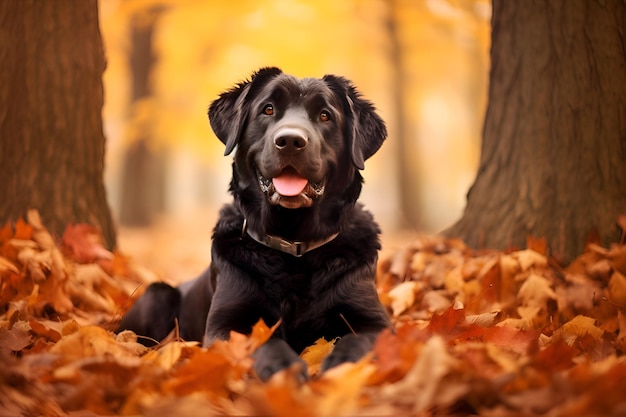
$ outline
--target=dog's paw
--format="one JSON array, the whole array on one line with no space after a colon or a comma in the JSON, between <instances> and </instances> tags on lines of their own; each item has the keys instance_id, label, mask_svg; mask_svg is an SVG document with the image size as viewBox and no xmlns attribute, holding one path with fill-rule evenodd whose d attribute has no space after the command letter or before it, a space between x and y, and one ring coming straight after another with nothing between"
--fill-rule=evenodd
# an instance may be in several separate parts
<instances>
[{"instance_id":1,"label":"dog's paw","mask_svg":"<svg viewBox=\"0 0 626 417\"><path fill-rule=\"evenodd\" d=\"M291 367L296 365L300 368L294 373L299 383L305 383L308 379L307 365L286 342L280 339L271 339L258 348L252 356L255 360L254 369L260 379L265 382L273 375L277 372Z\"/></svg>"},{"instance_id":2,"label":"dog's paw","mask_svg":"<svg viewBox=\"0 0 626 417\"><path fill-rule=\"evenodd\" d=\"M370 351L373 346L372 338L368 336L350 334L341 338L330 355L326 357L322 363L321 370L322 372L346 362L356 362Z\"/></svg>"},{"instance_id":3,"label":"dog's paw","mask_svg":"<svg viewBox=\"0 0 626 417\"><path fill-rule=\"evenodd\" d=\"M182 297L180 291L165 283L159 282L150 285L122 319L116 331L118 333L124 330L131 330L141 336L138 341L148 347L154 346L167 336L174 327L178 316Z\"/></svg>"}]
</instances>

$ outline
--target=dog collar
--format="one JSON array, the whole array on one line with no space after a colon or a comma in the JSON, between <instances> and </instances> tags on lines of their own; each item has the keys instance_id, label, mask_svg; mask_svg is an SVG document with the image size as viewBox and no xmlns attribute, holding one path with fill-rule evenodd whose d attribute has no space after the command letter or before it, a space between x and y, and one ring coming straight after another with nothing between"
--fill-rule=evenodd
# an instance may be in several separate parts
<instances>
[{"instance_id":1,"label":"dog collar","mask_svg":"<svg viewBox=\"0 0 626 417\"><path fill-rule=\"evenodd\" d=\"M259 243L276 250L278 250L296 257L300 257L305 254L305 253L320 247L335 239L339 233L335 233L324 239L311 241L291 241L278 236L267 234L262 236L247 228L247 221L245 218L242 229L242 237L245 232L253 239Z\"/></svg>"}]
</instances>

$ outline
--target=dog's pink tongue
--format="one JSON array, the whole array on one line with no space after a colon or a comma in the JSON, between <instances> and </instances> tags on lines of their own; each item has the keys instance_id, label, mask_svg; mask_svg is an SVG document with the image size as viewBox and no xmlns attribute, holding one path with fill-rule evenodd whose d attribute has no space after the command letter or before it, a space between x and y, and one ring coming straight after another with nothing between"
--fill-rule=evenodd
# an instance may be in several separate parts
<instances>
[{"instance_id":1,"label":"dog's pink tongue","mask_svg":"<svg viewBox=\"0 0 626 417\"><path fill-rule=\"evenodd\" d=\"M286 169L278 176L273 178L272 181L277 192L284 196L296 196L302 193L308 182L308 180L300 176L292 169Z\"/></svg>"}]
</instances>

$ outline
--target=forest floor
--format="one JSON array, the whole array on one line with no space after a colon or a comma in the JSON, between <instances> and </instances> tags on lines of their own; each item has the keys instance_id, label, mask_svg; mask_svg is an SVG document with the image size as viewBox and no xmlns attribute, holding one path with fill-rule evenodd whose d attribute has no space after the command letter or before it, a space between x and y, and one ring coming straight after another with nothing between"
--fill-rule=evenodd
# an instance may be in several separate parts
<instances>
[{"instance_id":1,"label":"forest floor","mask_svg":"<svg viewBox=\"0 0 626 417\"><path fill-rule=\"evenodd\" d=\"M199 416L227 415L300 416L532 416L626 416L623 382L626 378L626 245L605 248L592 244L571 264L564 269L547 257L541 240L529 240L529 248L504 251L474 251L457 240L409 234L383 238L384 247L377 273L377 289L394 322L395 332L382 333L371 355L354 364L346 364L318 375L320 361L332 350L333 342L321 340L302 353L312 379L299 385L292 370L282 371L265 384L257 380L250 355L273 331L260 321L249 336L233 333L230 340L206 348L174 338L150 350L141 346L132 332L111 333L122 314L150 281L164 279L174 283L195 276L207 265L212 221L203 222L187 234L182 225L162 219L157 231L120 230L121 253L105 251L94 228L81 225L69 227L60 242L53 239L33 211L27 220L0 229L0 416L95 416L102 415Z\"/></svg>"}]
</instances>

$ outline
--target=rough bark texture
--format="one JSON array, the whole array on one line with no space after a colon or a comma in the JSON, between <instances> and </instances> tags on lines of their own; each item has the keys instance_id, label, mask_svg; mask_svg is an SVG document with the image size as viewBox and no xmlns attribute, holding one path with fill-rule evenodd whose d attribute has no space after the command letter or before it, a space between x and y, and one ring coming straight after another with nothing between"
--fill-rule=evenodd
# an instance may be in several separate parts
<instances>
[{"instance_id":1,"label":"rough bark texture","mask_svg":"<svg viewBox=\"0 0 626 417\"><path fill-rule=\"evenodd\" d=\"M103 178L105 144L101 113L103 98L102 74L105 68L104 52L99 30L97 0L55 1L5 0L0 2L0 194L0 222L14 221L31 208L38 209L46 226L55 234L60 235L68 223L89 223L100 228L109 247L115 246L115 233L106 199Z\"/></svg>"},{"instance_id":2,"label":"rough bark texture","mask_svg":"<svg viewBox=\"0 0 626 417\"><path fill-rule=\"evenodd\" d=\"M473 246L503 249L511 246L524 247L528 236L547 239L552 256L565 263L581 252L590 233L599 235L602 244L618 241L621 234L616 222L618 215L626 212L626 3L622 0L574 0L515 1L493 0L490 90L484 129L481 161L476 180L469 192L467 205L462 219L444 233L450 236L459 236Z\"/></svg>"}]
</instances>

